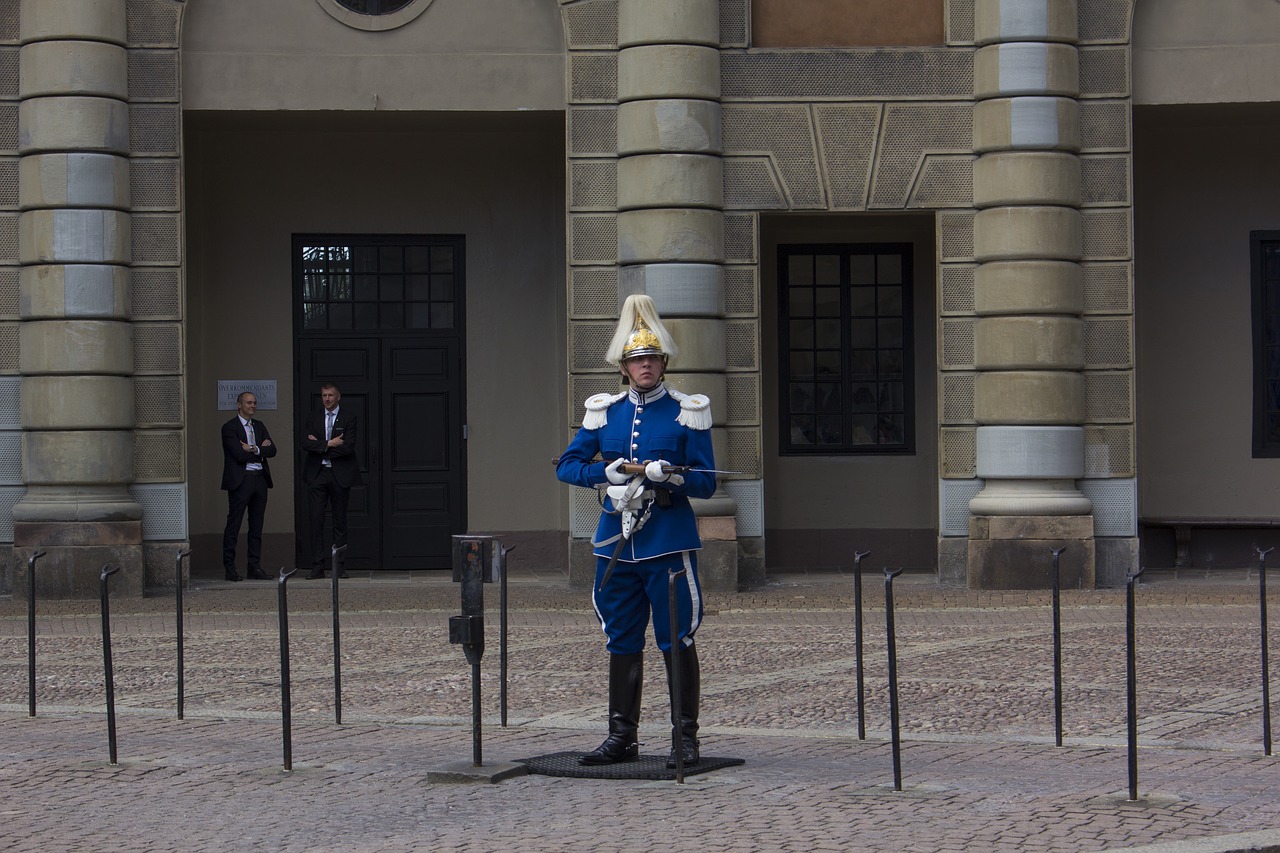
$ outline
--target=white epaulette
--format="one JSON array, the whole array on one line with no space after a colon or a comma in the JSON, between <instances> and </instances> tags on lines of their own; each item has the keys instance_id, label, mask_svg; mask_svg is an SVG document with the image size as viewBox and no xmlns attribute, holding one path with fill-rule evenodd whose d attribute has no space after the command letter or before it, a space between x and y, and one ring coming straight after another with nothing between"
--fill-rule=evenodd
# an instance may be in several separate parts
<instances>
[{"instance_id":1,"label":"white epaulette","mask_svg":"<svg viewBox=\"0 0 1280 853\"><path fill-rule=\"evenodd\" d=\"M668 393L680 404L681 412L677 418L677 422L691 429L698 430L709 430L712 425L712 416L709 397L702 394L686 394L668 387Z\"/></svg>"},{"instance_id":2,"label":"white epaulette","mask_svg":"<svg viewBox=\"0 0 1280 853\"><path fill-rule=\"evenodd\" d=\"M628 393L624 391L616 394L601 393L588 398L585 402L585 412L582 423L583 427L587 429L599 429L607 424L607 409L625 397Z\"/></svg>"}]
</instances>

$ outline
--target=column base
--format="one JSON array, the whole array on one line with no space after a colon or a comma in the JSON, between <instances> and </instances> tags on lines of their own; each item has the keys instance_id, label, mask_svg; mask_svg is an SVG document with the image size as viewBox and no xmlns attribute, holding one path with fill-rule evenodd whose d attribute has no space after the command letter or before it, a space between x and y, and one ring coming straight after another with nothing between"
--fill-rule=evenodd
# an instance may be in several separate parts
<instances>
[{"instance_id":1,"label":"column base","mask_svg":"<svg viewBox=\"0 0 1280 853\"><path fill-rule=\"evenodd\" d=\"M126 522L139 521L142 517L142 508L123 486L115 485L83 486L51 486L29 485L25 494L14 506L12 512L15 523L65 523L69 524Z\"/></svg>"},{"instance_id":2,"label":"column base","mask_svg":"<svg viewBox=\"0 0 1280 853\"><path fill-rule=\"evenodd\" d=\"M988 478L981 492L969 501L969 510L973 516L1061 516L1086 515L1092 511L1092 502L1079 491L1074 480L1066 479L1002 479Z\"/></svg>"},{"instance_id":3,"label":"column base","mask_svg":"<svg viewBox=\"0 0 1280 853\"><path fill-rule=\"evenodd\" d=\"M28 595L28 561L36 551L45 551L35 566L36 599L94 599L100 596L103 566L121 567L121 571L112 575L109 583L112 596L142 597L146 582L140 521L105 522L14 522L13 587L15 597Z\"/></svg>"},{"instance_id":4,"label":"column base","mask_svg":"<svg viewBox=\"0 0 1280 853\"><path fill-rule=\"evenodd\" d=\"M1091 516L971 516L967 553L967 586L971 589L996 590L1029 589L1051 589L1053 584L1053 548L1064 548L1059 557L1059 581L1061 589L1094 589L1096 584L1095 571L1096 553Z\"/></svg>"},{"instance_id":5,"label":"column base","mask_svg":"<svg viewBox=\"0 0 1280 853\"><path fill-rule=\"evenodd\" d=\"M162 589L173 591L179 582L177 569L178 565L177 555L185 550L190 550L190 542L172 541L156 542L144 542L142 550L145 567L145 588L153 590ZM181 583L185 589L189 584L191 575L190 557L181 560Z\"/></svg>"}]
</instances>

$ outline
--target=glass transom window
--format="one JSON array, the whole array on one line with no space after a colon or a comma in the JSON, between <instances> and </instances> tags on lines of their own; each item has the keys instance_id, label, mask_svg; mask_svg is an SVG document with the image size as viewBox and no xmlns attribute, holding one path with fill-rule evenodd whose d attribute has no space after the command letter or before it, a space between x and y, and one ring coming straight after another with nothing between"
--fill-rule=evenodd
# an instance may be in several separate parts
<instances>
[{"instance_id":1,"label":"glass transom window","mask_svg":"<svg viewBox=\"0 0 1280 853\"><path fill-rule=\"evenodd\" d=\"M458 246L450 242L403 242L388 238L364 242L356 238L346 241L322 244L317 241L301 248L302 327L306 330L442 330L455 328L457 305Z\"/></svg>"}]
</instances>

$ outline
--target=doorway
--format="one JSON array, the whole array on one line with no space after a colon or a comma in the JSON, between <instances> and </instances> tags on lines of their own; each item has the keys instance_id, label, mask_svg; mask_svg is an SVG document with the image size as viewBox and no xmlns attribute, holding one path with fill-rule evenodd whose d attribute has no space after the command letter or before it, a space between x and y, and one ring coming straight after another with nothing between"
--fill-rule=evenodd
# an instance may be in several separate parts
<instances>
[{"instance_id":1,"label":"doorway","mask_svg":"<svg viewBox=\"0 0 1280 853\"><path fill-rule=\"evenodd\" d=\"M344 235L294 235L293 248L296 359L295 382L295 434L300 435L306 415L320 407L320 384L333 382L341 392L340 406L358 417L356 451L364 484L352 488L349 507L347 567L355 569L450 569L452 534L466 532L464 341L464 242L462 236ZM305 538L308 496L299 477L294 498L299 566L309 559ZM330 547L331 521L326 517L325 548Z\"/></svg>"}]
</instances>

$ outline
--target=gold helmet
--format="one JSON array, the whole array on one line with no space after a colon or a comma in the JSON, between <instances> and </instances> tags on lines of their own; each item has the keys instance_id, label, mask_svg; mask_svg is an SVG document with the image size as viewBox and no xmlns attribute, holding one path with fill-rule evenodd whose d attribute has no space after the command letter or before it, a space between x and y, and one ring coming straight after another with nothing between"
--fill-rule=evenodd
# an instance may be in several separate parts
<instances>
[{"instance_id":1,"label":"gold helmet","mask_svg":"<svg viewBox=\"0 0 1280 853\"><path fill-rule=\"evenodd\" d=\"M628 359L645 355L658 355L667 360L677 354L678 349L658 314L652 298L644 294L633 294L625 300L615 334L605 357L609 363L617 365Z\"/></svg>"}]
</instances>

